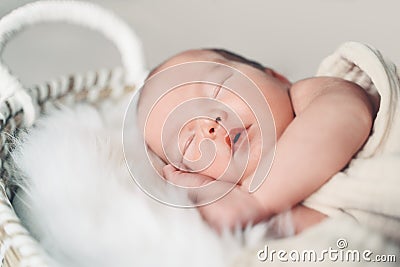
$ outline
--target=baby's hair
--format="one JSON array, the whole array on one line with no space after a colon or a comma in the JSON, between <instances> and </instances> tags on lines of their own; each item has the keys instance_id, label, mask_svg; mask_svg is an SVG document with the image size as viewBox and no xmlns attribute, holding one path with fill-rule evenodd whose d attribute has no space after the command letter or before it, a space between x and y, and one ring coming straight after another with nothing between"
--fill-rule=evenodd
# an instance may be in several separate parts
<instances>
[{"instance_id":1,"label":"baby's hair","mask_svg":"<svg viewBox=\"0 0 400 267\"><path fill-rule=\"evenodd\" d=\"M261 64L260 63L253 60L251 60L242 56L227 50L218 48L210 48L208 49L203 49L205 50L212 51L217 53L225 58L229 60L240 62L251 66L262 71L265 71L265 67Z\"/></svg>"}]
</instances>

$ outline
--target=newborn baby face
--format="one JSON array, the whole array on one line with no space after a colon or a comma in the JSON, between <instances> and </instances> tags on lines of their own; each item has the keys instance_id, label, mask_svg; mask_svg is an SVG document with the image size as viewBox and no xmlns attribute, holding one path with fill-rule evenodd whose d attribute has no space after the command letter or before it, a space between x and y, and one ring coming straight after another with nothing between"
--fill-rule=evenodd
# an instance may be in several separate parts
<instances>
[{"instance_id":1,"label":"newborn baby face","mask_svg":"<svg viewBox=\"0 0 400 267\"><path fill-rule=\"evenodd\" d=\"M262 139L260 129L251 107L238 95L224 87L211 84L199 83L193 83L180 86L162 96L153 107L146 120L145 129L145 141L150 149L159 157L167 163L171 163L163 151L168 152L168 145L162 144L162 132L164 127L173 127L165 124L170 113L178 106L186 101L197 98L206 98L215 99L233 110L240 119L242 126L229 129L222 127L226 121L232 119L222 110L213 110L209 118L201 117L195 118L187 122L180 128L175 129L178 140L179 149L182 155L180 162L184 170L194 170L201 174L217 179L224 173L227 168L228 164L237 164L244 159L248 162L239 183L255 171L261 152ZM278 138L293 118L293 111L288 93L290 82L284 77L272 70L267 68L262 70L236 58L227 56L222 53L211 50L191 50L179 54L171 58L156 68L150 75L149 80L155 74L175 65L188 62L207 61L225 64L238 70L250 78L259 88L269 105L274 120L276 131L276 137ZM200 150L201 143L205 140L212 140L215 151L209 151L214 154L212 162L205 168L199 168L196 164L200 157L206 156L207 150ZM149 95L153 93L150 87L142 92L140 103L145 102ZM249 150L243 155L244 151L240 149L247 137ZM207 109L207 106L195 108ZM213 71L212 67L209 71ZM140 104L139 109L140 116Z\"/></svg>"}]
</instances>

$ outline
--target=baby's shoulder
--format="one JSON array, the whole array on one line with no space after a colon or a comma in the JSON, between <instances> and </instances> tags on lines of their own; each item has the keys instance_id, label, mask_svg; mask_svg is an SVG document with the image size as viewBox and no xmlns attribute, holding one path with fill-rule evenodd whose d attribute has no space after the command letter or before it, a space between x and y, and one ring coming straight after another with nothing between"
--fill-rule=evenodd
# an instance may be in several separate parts
<instances>
[{"instance_id":1,"label":"baby's shoulder","mask_svg":"<svg viewBox=\"0 0 400 267\"><path fill-rule=\"evenodd\" d=\"M315 77L311 77L300 80L292 84L289 90L291 95L295 95L301 97L311 97L315 95L323 92L327 90L331 90L336 88L351 87L359 87L357 84L339 77L323 76L317 76Z\"/></svg>"},{"instance_id":2,"label":"baby's shoulder","mask_svg":"<svg viewBox=\"0 0 400 267\"><path fill-rule=\"evenodd\" d=\"M329 93L336 94L345 94L348 98L359 97L368 97L364 89L357 84L353 82L343 79L339 77L317 76L319 77L311 77L304 79L298 81L293 84L289 90L289 94L291 99L293 108L296 114L300 113L303 110L318 96L322 94Z\"/></svg>"}]
</instances>

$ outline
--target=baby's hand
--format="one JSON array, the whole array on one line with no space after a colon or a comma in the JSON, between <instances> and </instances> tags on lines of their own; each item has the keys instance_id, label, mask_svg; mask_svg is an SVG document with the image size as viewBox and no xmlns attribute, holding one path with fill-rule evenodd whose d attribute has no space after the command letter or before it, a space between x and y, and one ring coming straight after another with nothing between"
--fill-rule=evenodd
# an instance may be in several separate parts
<instances>
[{"instance_id":1,"label":"baby's hand","mask_svg":"<svg viewBox=\"0 0 400 267\"><path fill-rule=\"evenodd\" d=\"M237 185L235 185L231 191L223 197L212 203L198 207L199 210L202 216L212 228L216 229L220 234L225 229L229 229L233 230L236 227L243 227L249 224L254 224L259 222L264 219L268 219L273 214L256 198L245 189L247 188ZM227 182L215 180L204 175L193 173L188 173L177 170L172 165L168 165L163 168L164 177L175 184L188 187L198 187L211 182L217 183L214 185L221 187L221 192L227 189L225 192L232 188L232 184ZM207 194L207 192L201 191L195 191L196 196L191 192L189 192L189 196L196 201L206 197L198 194Z\"/></svg>"},{"instance_id":2,"label":"baby's hand","mask_svg":"<svg viewBox=\"0 0 400 267\"><path fill-rule=\"evenodd\" d=\"M186 187L199 187L207 184L215 180L207 176L196 173L183 172L183 171L178 170L171 165L169 164L163 167L163 175L165 179L171 182L176 185Z\"/></svg>"},{"instance_id":3,"label":"baby's hand","mask_svg":"<svg viewBox=\"0 0 400 267\"><path fill-rule=\"evenodd\" d=\"M264 205L260 202L242 186L236 185L228 194L212 203L199 207L199 210L202 216L208 223L212 227L220 233L225 229L232 230L236 227L244 227L247 225L253 225L265 219L269 219L272 215ZM221 186L227 182L217 181L217 183L221 183Z\"/></svg>"}]
</instances>

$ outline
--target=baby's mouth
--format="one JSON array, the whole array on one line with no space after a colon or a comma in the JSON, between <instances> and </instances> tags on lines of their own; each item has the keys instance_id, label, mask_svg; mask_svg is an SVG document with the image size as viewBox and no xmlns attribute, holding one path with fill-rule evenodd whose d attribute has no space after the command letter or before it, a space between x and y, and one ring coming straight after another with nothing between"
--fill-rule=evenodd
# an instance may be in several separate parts
<instances>
[{"instance_id":1,"label":"baby's mouth","mask_svg":"<svg viewBox=\"0 0 400 267\"><path fill-rule=\"evenodd\" d=\"M248 138L247 135L248 129L252 126L250 125L248 126L245 127L247 128L234 128L230 130L228 135L226 135L225 140L226 143L228 144L232 151L232 154L234 154L238 149L246 138Z\"/></svg>"}]
</instances>

